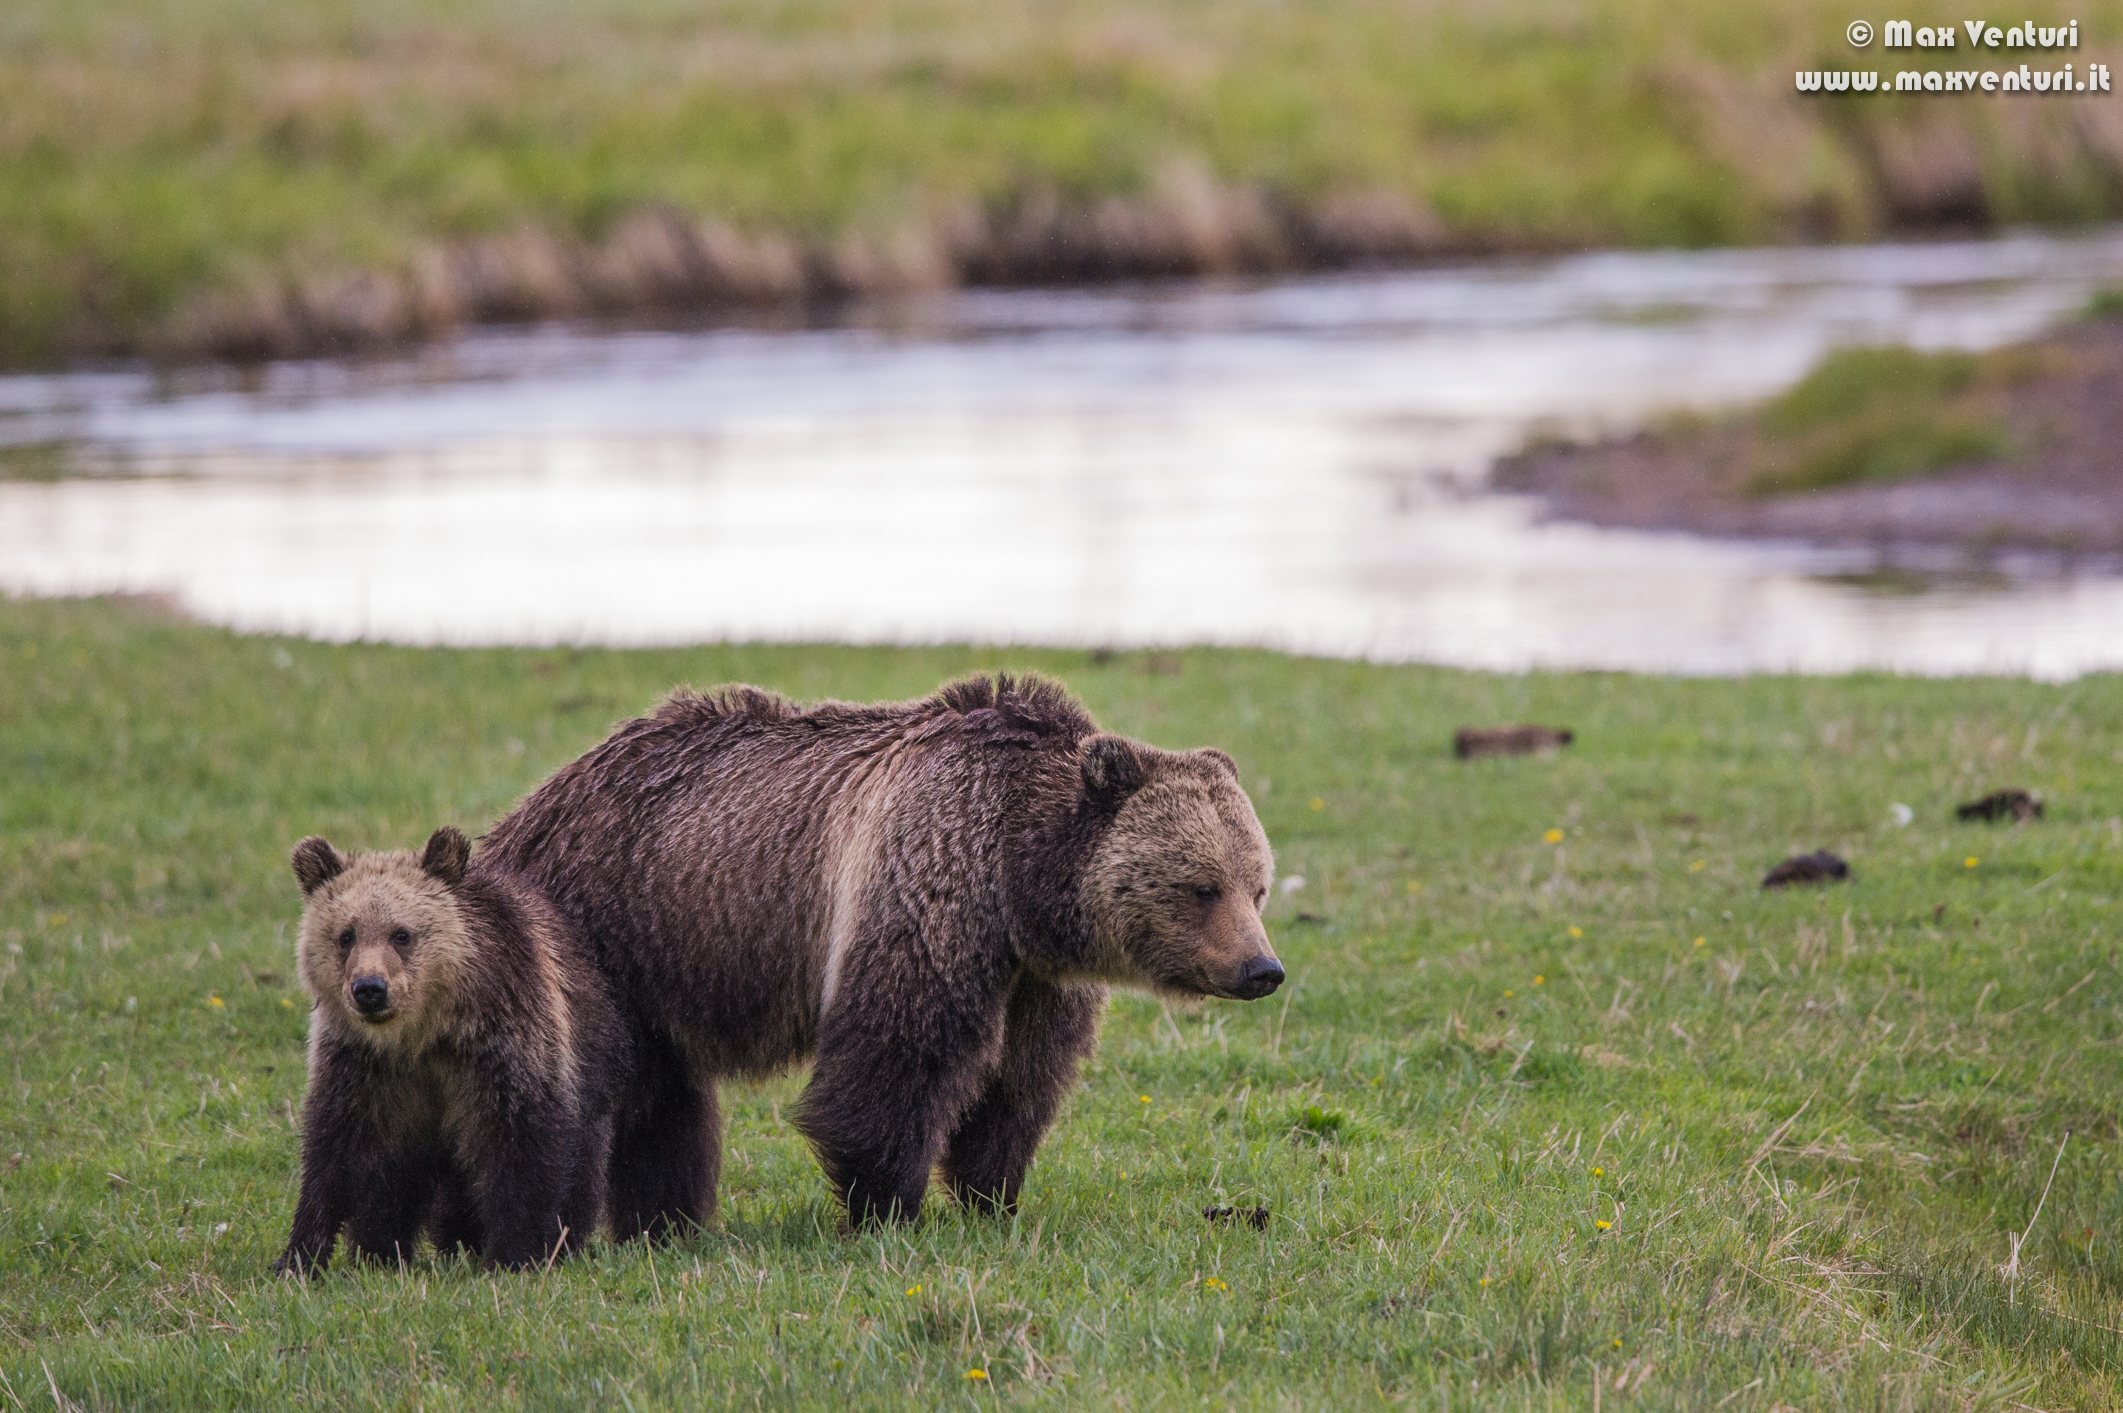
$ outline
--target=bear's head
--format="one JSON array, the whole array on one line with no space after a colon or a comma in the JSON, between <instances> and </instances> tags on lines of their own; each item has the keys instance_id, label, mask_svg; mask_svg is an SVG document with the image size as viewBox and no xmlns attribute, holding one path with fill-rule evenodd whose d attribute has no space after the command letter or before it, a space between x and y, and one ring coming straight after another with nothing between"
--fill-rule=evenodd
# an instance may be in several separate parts
<instances>
[{"instance_id":1,"label":"bear's head","mask_svg":"<svg viewBox=\"0 0 2123 1413\"><path fill-rule=\"evenodd\" d=\"M1079 760L1087 807L1107 816L1082 883L1081 902L1097 953L1094 970L1106 979L1186 995L1255 1000L1273 992L1285 977L1260 918L1272 876L1272 852L1230 757L1220 751L1166 752L1100 733L1084 741Z\"/></svg>"},{"instance_id":2,"label":"bear's head","mask_svg":"<svg viewBox=\"0 0 2123 1413\"><path fill-rule=\"evenodd\" d=\"M433 833L421 855L396 851L346 856L320 836L305 838L294 848L290 861L306 897L298 947L298 969L318 1015L344 1033L381 1047L420 1044L439 1017L469 946L454 891L469 863L469 843L460 831L446 827Z\"/></svg>"}]
</instances>

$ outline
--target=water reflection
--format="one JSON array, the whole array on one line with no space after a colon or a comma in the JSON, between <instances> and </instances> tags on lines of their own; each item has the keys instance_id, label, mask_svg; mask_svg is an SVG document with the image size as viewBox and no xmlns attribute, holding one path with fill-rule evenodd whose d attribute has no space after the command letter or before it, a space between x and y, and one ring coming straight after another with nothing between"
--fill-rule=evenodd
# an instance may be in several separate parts
<instances>
[{"instance_id":1,"label":"water reflection","mask_svg":"<svg viewBox=\"0 0 2123 1413\"><path fill-rule=\"evenodd\" d=\"M276 365L255 375L103 373L0 380L0 442L60 448L78 476L0 481L0 587L38 593L120 590L169 593L194 614L243 627L428 642L662 642L709 639L971 640L1126 645L1206 641L1505 668L1558 665L1722 673L1764 669L2075 672L2123 664L2123 582L2017 560L1913 594L1859 579L1876 566L1801 546L1728 543L1539 523L1535 505L1477 490L1488 462L1536 428L1623 427L1657 409L1754 397L1793 379L1828 343L1856 338L1981 347L2028 333L2123 273L2123 234L1824 250L1609 254L1401 274L1087 292L972 292L850 311L835 326L615 333L560 329L481 333L400 361Z\"/></svg>"}]
</instances>

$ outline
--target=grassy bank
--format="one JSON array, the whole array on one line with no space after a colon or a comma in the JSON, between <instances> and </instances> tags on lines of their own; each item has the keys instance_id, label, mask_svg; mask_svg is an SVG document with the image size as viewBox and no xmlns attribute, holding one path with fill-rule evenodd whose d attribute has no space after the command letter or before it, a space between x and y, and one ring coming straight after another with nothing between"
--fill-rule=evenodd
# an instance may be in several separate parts
<instances>
[{"instance_id":1,"label":"grassy bank","mask_svg":"<svg viewBox=\"0 0 2123 1413\"><path fill-rule=\"evenodd\" d=\"M1753 495L1789 494L1871 482L1892 483L1958 465L2003 459L2015 450L1998 405L2008 391L2041 373L2040 360L2024 345L1977 354L1958 351L1927 352L1892 346L1833 350L1795 386L1763 406L1751 426L1761 445L1743 489Z\"/></svg>"},{"instance_id":2,"label":"grassy bank","mask_svg":"<svg viewBox=\"0 0 2123 1413\"><path fill-rule=\"evenodd\" d=\"M34 364L85 352L256 355L389 343L476 319L677 309L945 284L1324 265L1459 250L1847 238L1940 222L2101 219L2123 208L2123 113L2113 102L1798 96L1797 68L1952 63L1959 57L1848 48L1843 9L1815 0L1752 7L1629 0L1221 5L1189 0L874 0L860 4L454 1L18 1L0 25L0 364ZM2079 10L2082 66L2123 37L2123 6L2107 0Z\"/></svg>"},{"instance_id":3,"label":"grassy bank","mask_svg":"<svg viewBox=\"0 0 2123 1413\"><path fill-rule=\"evenodd\" d=\"M1655 680L1602 674L1501 677L1206 651L1155 657L1021 651L723 648L654 652L426 651L237 637L100 604L0 602L0 1071L0 1402L84 1407L897 1406L957 1403L1578 1408L1606 1408L2111 1408L2123 1395L2117 908L2123 869L2123 681ZM304 1288L267 1277L292 1202L305 1014L291 975L289 841L315 829L348 846L402 845L445 819L476 826L673 683L748 679L808 697L915 695L958 671L1006 664L1061 673L1108 726L1175 747L1215 742L1238 757L1295 893L1278 894L1269 921L1293 980L1272 1002L1171 1011L1141 997L1117 1000L1097 1060L1035 1168L1017 1221L968 1220L935 1200L918 1231L841 1237L821 1178L784 1121L797 1081L733 1090L723 1215L713 1230L659 1254L608 1247L548 1275L497 1278L445 1264L337 1273ZM1454 725L1526 718L1573 725L1579 743L1557 759L1463 764L1448 757ZM1853 860L1848 886L1765 896L1756 881L1785 852L1824 844ZM2000 784L2042 790L2049 817L2023 828L1955 824L1951 804ZM1265 1232L1205 1223L1208 1204L1269 1207Z\"/></svg>"},{"instance_id":4,"label":"grassy bank","mask_svg":"<svg viewBox=\"0 0 2123 1413\"><path fill-rule=\"evenodd\" d=\"M1720 414L1683 414L1631 435L1589 443L1540 442L1499 463L1497 485L1543 495L1554 514L1598 523L1680 529L1701 533L1957 550L1981 556L2006 548L2107 555L2123 554L2123 486L2114 475L2114 449L2123 433L2123 321L2114 291L2092 299L2083 315L2026 342L1978 353L1888 346L1833 349L1792 388L1758 406Z\"/></svg>"}]
</instances>

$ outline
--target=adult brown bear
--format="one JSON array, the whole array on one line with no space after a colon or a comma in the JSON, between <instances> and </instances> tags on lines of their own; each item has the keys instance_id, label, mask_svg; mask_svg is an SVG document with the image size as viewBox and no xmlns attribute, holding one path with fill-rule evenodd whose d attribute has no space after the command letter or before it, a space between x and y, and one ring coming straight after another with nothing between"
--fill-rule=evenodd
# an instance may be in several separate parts
<instances>
[{"instance_id":1,"label":"adult brown bear","mask_svg":"<svg viewBox=\"0 0 2123 1413\"><path fill-rule=\"evenodd\" d=\"M808 710L753 687L677 694L550 778L489 834L486 857L531 879L577 925L612 982L636 1035L639 1077L617 1120L610 1189L616 1234L663 1236L710 1213L721 1152L715 1082L727 1075L766 1075L815 1054L799 1122L853 1220L913 1217L938 1165L959 1201L1006 1209L1094 1038L1108 981L1192 996L1258 999L1284 978L1259 917L1273 869L1269 847L1229 757L1218 751L1168 752L1102 733L1058 683L1001 676L962 680L921 701L875 705L825 703Z\"/></svg>"}]
</instances>

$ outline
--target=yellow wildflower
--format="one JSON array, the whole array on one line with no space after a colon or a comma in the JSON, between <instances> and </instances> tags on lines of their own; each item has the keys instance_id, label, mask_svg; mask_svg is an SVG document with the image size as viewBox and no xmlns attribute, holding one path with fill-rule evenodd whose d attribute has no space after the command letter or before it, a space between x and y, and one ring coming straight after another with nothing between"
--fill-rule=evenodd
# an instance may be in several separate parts
<instances>
[{"instance_id":1,"label":"yellow wildflower","mask_svg":"<svg viewBox=\"0 0 2123 1413\"><path fill-rule=\"evenodd\" d=\"M1151 1096L1145 1094L1139 1096L1139 1101L1146 1104L1151 1102Z\"/></svg>"},{"instance_id":2,"label":"yellow wildflower","mask_svg":"<svg viewBox=\"0 0 2123 1413\"><path fill-rule=\"evenodd\" d=\"M1693 872L1700 872L1707 865L1707 860L1699 859L1692 862L1688 865L1688 871Z\"/></svg>"},{"instance_id":3,"label":"yellow wildflower","mask_svg":"<svg viewBox=\"0 0 2123 1413\"><path fill-rule=\"evenodd\" d=\"M1314 811L1322 811L1325 807L1325 803L1322 797L1312 797L1309 802L1309 808Z\"/></svg>"},{"instance_id":4,"label":"yellow wildflower","mask_svg":"<svg viewBox=\"0 0 2123 1413\"><path fill-rule=\"evenodd\" d=\"M1597 1166L1591 1170L1594 1177L1602 1176L1604 1172L1603 1168Z\"/></svg>"},{"instance_id":5,"label":"yellow wildflower","mask_svg":"<svg viewBox=\"0 0 2123 1413\"><path fill-rule=\"evenodd\" d=\"M1972 869L1977 867L1979 863L1979 859L1975 856L1968 856L1964 862L1964 867Z\"/></svg>"},{"instance_id":6,"label":"yellow wildflower","mask_svg":"<svg viewBox=\"0 0 2123 1413\"><path fill-rule=\"evenodd\" d=\"M1544 834L1544 841L1550 844L1557 844L1562 842L1565 836L1564 831L1558 828L1552 828Z\"/></svg>"},{"instance_id":7,"label":"yellow wildflower","mask_svg":"<svg viewBox=\"0 0 2123 1413\"><path fill-rule=\"evenodd\" d=\"M1581 927L1575 925L1571 925L1566 929L1569 936L1575 939L1583 937L1583 931Z\"/></svg>"},{"instance_id":8,"label":"yellow wildflower","mask_svg":"<svg viewBox=\"0 0 2123 1413\"><path fill-rule=\"evenodd\" d=\"M1598 1230L1607 1230L1611 1229L1612 1223L1604 1219L1596 1219L1595 1225Z\"/></svg>"},{"instance_id":9,"label":"yellow wildflower","mask_svg":"<svg viewBox=\"0 0 2123 1413\"><path fill-rule=\"evenodd\" d=\"M989 1377L985 1369L975 1368L966 1371L965 1378L974 1381L985 1381Z\"/></svg>"},{"instance_id":10,"label":"yellow wildflower","mask_svg":"<svg viewBox=\"0 0 2123 1413\"><path fill-rule=\"evenodd\" d=\"M226 1006L224 1000L217 995L210 995L208 999L209 1006L216 1008L222 1008Z\"/></svg>"},{"instance_id":11,"label":"yellow wildflower","mask_svg":"<svg viewBox=\"0 0 2123 1413\"><path fill-rule=\"evenodd\" d=\"M905 1293L909 1296L917 1295L922 1291L923 1287L918 1284L909 1288Z\"/></svg>"},{"instance_id":12,"label":"yellow wildflower","mask_svg":"<svg viewBox=\"0 0 2123 1413\"><path fill-rule=\"evenodd\" d=\"M1706 945L1707 938L1700 936L1693 940L1693 945L1697 947L1702 947Z\"/></svg>"},{"instance_id":13,"label":"yellow wildflower","mask_svg":"<svg viewBox=\"0 0 2123 1413\"><path fill-rule=\"evenodd\" d=\"M1533 984L1537 986L1543 985L1545 981L1545 976L1537 974L1533 980Z\"/></svg>"}]
</instances>

